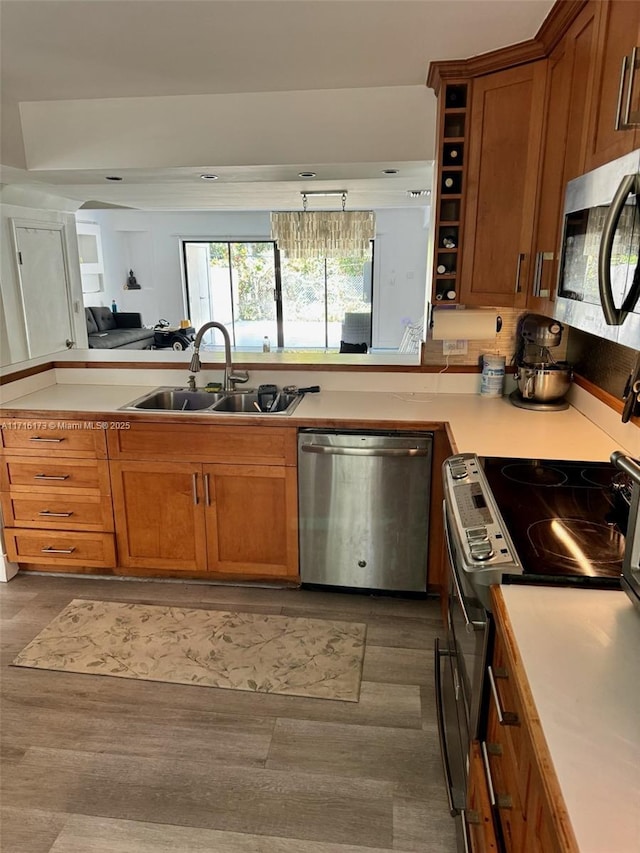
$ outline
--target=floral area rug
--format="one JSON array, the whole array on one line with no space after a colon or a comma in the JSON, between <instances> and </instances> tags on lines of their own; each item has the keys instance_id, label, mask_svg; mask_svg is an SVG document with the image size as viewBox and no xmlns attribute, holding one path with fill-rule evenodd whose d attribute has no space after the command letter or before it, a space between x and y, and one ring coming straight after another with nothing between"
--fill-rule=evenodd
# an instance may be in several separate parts
<instances>
[{"instance_id":1,"label":"floral area rug","mask_svg":"<svg viewBox=\"0 0 640 853\"><path fill-rule=\"evenodd\" d=\"M366 626L360 623L151 605L75 599L22 650L13 662L15 666L260 692L357 702L359 698Z\"/></svg>"}]
</instances>

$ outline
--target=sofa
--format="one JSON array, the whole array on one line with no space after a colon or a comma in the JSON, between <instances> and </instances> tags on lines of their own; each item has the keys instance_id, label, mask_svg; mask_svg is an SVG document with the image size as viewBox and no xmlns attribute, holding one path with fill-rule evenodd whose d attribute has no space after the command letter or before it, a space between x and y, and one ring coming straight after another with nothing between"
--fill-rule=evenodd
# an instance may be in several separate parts
<instances>
[{"instance_id":1,"label":"sofa","mask_svg":"<svg viewBox=\"0 0 640 853\"><path fill-rule=\"evenodd\" d=\"M113 312L107 307L98 306L85 308L89 348L100 349L111 349L115 348L132 349L150 349L154 342L154 330L142 328L141 314L136 312Z\"/></svg>"}]
</instances>

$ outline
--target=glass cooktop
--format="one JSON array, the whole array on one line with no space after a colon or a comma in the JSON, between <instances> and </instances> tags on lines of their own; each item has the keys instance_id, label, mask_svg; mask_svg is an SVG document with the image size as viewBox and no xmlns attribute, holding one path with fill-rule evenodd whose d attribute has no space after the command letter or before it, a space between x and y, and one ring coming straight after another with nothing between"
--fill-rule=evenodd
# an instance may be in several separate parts
<instances>
[{"instance_id":1,"label":"glass cooktop","mask_svg":"<svg viewBox=\"0 0 640 853\"><path fill-rule=\"evenodd\" d=\"M523 566L527 583L539 578L541 583L547 583L555 577L559 582L596 583L600 586L618 587L625 544L623 531L626 525L623 508L617 502L612 483L619 471L608 463L483 457L481 463L492 492Z\"/></svg>"}]
</instances>

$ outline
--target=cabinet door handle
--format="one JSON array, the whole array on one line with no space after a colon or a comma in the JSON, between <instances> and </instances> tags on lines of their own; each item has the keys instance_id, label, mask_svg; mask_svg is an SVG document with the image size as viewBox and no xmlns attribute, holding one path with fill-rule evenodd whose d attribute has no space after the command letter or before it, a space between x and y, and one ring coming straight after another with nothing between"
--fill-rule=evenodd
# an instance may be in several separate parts
<instances>
[{"instance_id":1,"label":"cabinet door handle","mask_svg":"<svg viewBox=\"0 0 640 853\"><path fill-rule=\"evenodd\" d=\"M545 261L553 261L556 255L552 252L547 252L541 251L536 254L536 258L534 278L533 289L533 296L540 297L543 295L541 287L542 281L542 275ZM545 291L544 296L549 297L549 291Z\"/></svg>"},{"instance_id":2,"label":"cabinet door handle","mask_svg":"<svg viewBox=\"0 0 640 853\"><path fill-rule=\"evenodd\" d=\"M46 547L41 549L41 553L54 554L72 554L76 550L75 547L68 549L57 549L50 547Z\"/></svg>"},{"instance_id":3,"label":"cabinet door handle","mask_svg":"<svg viewBox=\"0 0 640 853\"><path fill-rule=\"evenodd\" d=\"M198 505L199 501L197 483L197 477L198 477L197 473L192 473L192 489L193 501L194 505Z\"/></svg>"},{"instance_id":4,"label":"cabinet door handle","mask_svg":"<svg viewBox=\"0 0 640 853\"><path fill-rule=\"evenodd\" d=\"M64 437L60 438L45 438L38 436L32 436L28 439L31 441L46 443L60 443L64 441Z\"/></svg>"},{"instance_id":5,"label":"cabinet door handle","mask_svg":"<svg viewBox=\"0 0 640 853\"><path fill-rule=\"evenodd\" d=\"M534 298L539 296L542 272L543 253L540 251L536 253L533 287L533 291L532 291Z\"/></svg>"},{"instance_id":6,"label":"cabinet door handle","mask_svg":"<svg viewBox=\"0 0 640 853\"><path fill-rule=\"evenodd\" d=\"M631 113L632 97L637 59L638 49L635 45L631 54L629 73L629 79L626 103L623 124L621 129L630 129L634 123L631 122Z\"/></svg>"},{"instance_id":7,"label":"cabinet door handle","mask_svg":"<svg viewBox=\"0 0 640 853\"><path fill-rule=\"evenodd\" d=\"M38 516L66 518L73 516L73 511L61 512L54 512L47 510L42 510L44 511L39 511Z\"/></svg>"},{"instance_id":8,"label":"cabinet door handle","mask_svg":"<svg viewBox=\"0 0 640 853\"><path fill-rule=\"evenodd\" d=\"M624 90L624 83L626 75L628 60L627 54L622 58L619 86L614 124L614 130L618 131L622 129L621 118L623 94Z\"/></svg>"},{"instance_id":9,"label":"cabinet door handle","mask_svg":"<svg viewBox=\"0 0 640 853\"><path fill-rule=\"evenodd\" d=\"M525 253L519 253L518 256L516 273L515 288L515 293L519 293L522 291L521 282L521 275L522 263L525 257Z\"/></svg>"},{"instance_id":10,"label":"cabinet door handle","mask_svg":"<svg viewBox=\"0 0 640 853\"><path fill-rule=\"evenodd\" d=\"M33 479L42 480L64 481L68 479L70 475L56 475L36 474Z\"/></svg>"},{"instance_id":11,"label":"cabinet door handle","mask_svg":"<svg viewBox=\"0 0 640 853\"><path fill-rule=\"evenodd\" d=\"M204 486L205 502L206 506L211 506L210 493L210 474L204 474Z\"/></svg>"},{"instance_id":12,"label":"cabinet door handle","mask_svg":"<svg viewBox=\"0 0 640 853\"><path fill-rule=\"evenodd\" d=\"M519 725L519 719L517 714L513 712L504 710L502 707L495 680L495 674L491 665L487 666L487 672L496 708L499 723L502 725Z\"/></svg>"}]
</instances>

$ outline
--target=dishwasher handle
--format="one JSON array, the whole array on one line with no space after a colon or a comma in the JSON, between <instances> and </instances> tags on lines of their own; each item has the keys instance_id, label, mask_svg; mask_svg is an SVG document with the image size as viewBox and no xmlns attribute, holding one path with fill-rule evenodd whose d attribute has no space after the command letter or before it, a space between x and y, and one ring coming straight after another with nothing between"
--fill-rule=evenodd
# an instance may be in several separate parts
<instances>
[{"instance_id":1,"label":"dishwasher handle","mask_svg":"<svg viewBox=\"0 0 640 853\"><path fill-rule=\"evenodd\" d=\"M429 447L421 448L373 448L351 447L341 447L325 445L305 444L300 447L302 452L329 455L373 457L425 457L429 455L431 451Z\"/></svg>"}]
</instances>

